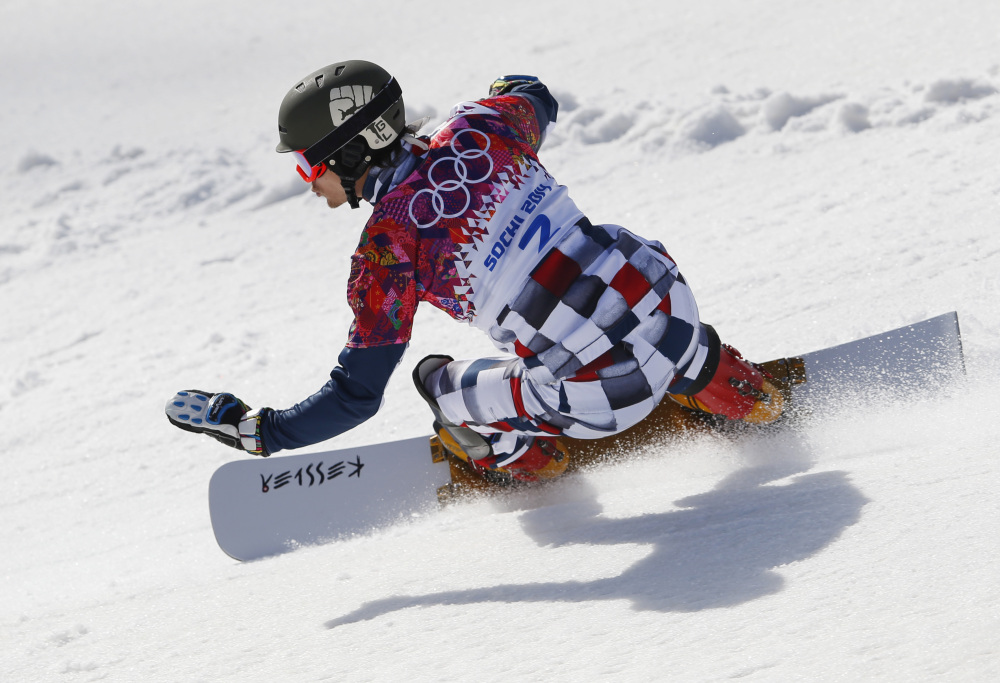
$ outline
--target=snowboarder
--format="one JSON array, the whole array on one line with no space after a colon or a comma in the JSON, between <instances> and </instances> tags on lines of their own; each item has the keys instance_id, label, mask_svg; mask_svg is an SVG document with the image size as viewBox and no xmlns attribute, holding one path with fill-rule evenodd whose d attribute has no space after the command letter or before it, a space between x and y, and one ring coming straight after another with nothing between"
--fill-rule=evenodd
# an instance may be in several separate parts
<instances>
[{"instance_id":1,"label":"snowboarder","mask_svg":"<svg viewBox=\"0 0 1000 683\"><path fill-rule=\"evenodd\" d=\"M491 84L487 98L457 105L433 134L418 138L419 125L406 126L401 86L382 68L369 62L354 60L330 65L310 74L288 91L278 111L279 151L294 156L299 174L331 208L368 202L373 208L353 257L347 296L355 316L337 366L321 390L289 409L254 411L230 393L181 391L165 406L169 420L182 429L208 434L233 447L263 456L324 441L360 424L378 412L386 385L410 341L415 309L422 300L483 331L506 356L465 360L429 355L412 372L418 393L431 405L436 430L448 448L493 482L535 481L560 475L568 464L559 437L596 438L616 434L642 421L666 395L693 409L750 422L770 422L782 414L781 394L761 371L719 340L713 328L701 322L692 292L664 247L618 226L592 224L536 156L559 106L544 84L532 76L504 76Z\"/></svg>"}]
</instances>

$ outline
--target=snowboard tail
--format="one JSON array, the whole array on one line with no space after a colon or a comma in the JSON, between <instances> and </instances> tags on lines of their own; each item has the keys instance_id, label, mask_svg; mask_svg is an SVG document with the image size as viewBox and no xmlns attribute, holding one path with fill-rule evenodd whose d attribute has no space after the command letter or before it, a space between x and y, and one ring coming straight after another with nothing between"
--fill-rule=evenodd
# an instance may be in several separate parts
<instances>
[{"instance_id":1,"label":"snowboard tail","mask_svg":"<svg viewBox=\"0 0 1000 683\"><path fill-rule=\"evenodd\" d=\"M239 460L224 464L214 473L209 486L209 507L213 529L220 547L235 560L252 560L286 552L300 546L316 544L364 533L433 511L443 504L474 492L498 490L449 453L437 437L422 436L387 443L315 453ZM909 326L799 356L775 360L762 364L784 393L786 413L776 425L759 427L687 409L665 398L647 418L630 429L610 437L592 440L565 439L571 461L567 471L578 471L607 460L617 459L682 433L729 432L738 437L741 432L775 428L811 413L824 413L841 406L854 407L875 401L934 391L965 373L957 314L952 312Z\"/></svg>"}]
</instances>

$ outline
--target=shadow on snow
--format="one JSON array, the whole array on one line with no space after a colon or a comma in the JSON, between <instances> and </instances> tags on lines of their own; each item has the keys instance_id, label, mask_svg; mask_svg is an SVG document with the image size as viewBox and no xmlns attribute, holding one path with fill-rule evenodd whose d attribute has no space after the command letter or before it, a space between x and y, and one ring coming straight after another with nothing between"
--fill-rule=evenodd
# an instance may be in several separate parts
<instances>
[{"instance_id":1,"label":"shadow on snow","mask_svg":"<svg viewBox=\"0 0 1000 683\"><path fill-rule=\"evenodd\" d=\"M780 591L785 581L773 568L809 558L836 540L845 529L857 522L866 500L844 472L834 471L806 474L812 463L808 446L795 434L783 434L738 445L747 466L723 479L711 491L675 501L680 510L616 519L604 518L594 490L583 490L585 499L527 511L521 520L524 529L540 546L640 544L652 546L652 552L617 576L589 581L557 581L448 591L419 596L399 596L368 602L353 612L325 623L329 629L417 606L460 605L494 602L571 602L630 599L634 609L668 612L687 612L738 605Z\"/></svg>"}]
</instances>

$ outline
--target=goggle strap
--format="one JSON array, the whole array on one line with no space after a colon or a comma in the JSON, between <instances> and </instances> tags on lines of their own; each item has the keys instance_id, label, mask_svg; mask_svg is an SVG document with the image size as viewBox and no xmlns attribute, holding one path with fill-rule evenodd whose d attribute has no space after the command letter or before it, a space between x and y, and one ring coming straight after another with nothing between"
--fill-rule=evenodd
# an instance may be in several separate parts
<instances>
[{"instance_id":1,"label":"goggle strap","mask_svg":"<svg viewBox=\"0 0 1000 683\"><path fill-rule=\"evenodd\" d=\"M401 88L393 77L389 82L367 103L346 121L303 152L306 161L312 166L316 166L330 157L369 126L373 120L382 115L402 94Z\"/></svg>"}]
</instances>

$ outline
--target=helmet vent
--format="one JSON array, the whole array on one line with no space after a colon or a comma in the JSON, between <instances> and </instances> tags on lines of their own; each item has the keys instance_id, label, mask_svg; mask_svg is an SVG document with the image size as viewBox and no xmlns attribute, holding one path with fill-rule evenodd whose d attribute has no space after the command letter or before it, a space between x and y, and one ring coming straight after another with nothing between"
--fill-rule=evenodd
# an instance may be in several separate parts
<instances>
[{"instance_id":1,"label":"helmet vent","mask_svg":"<svg viewBox=\"0 0 1000 683\"><path fill-rule=\"evenodd\" d=\"M320 73L320 75L316 77L315 81L318 88L322 88L323 83L324 79L324 75Z\"/></svg>"},{"instance_id":2,"label":"helmet vent","mask_svg":"<svg viewBox=\"0 0 1000 683\"><path fill-rule=\"evenodd\" d=\"M334 73L335 77L339 77L342 74L346 67L346 65L341 65L337 66Z\"/></svg>"},{"instance_id":3,"label":"helmet vent","mask_svg":"<svg viewBox=\"0 0 1000 683\"><path fill-rule=\"evenodd\" d=\"M298 92L304 92L305 88L305 84L300 82L300 83L295 86L295 90Z\"/></svg>"}]
</instances>

